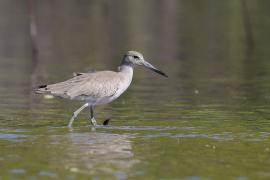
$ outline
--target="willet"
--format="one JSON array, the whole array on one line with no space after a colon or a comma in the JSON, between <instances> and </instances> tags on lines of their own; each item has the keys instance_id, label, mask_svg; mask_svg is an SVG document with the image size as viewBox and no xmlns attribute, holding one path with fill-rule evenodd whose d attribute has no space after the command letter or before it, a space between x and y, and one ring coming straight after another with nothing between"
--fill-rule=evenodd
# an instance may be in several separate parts
<instances>
[{"instance_id":1,"label":"willet","mask_svg":"<svg viewBox=\"0 0 270 180\"><path fill-rule=\"evenodd\" d=\"M74 120L83 109L90 106L91 117L90 115L92 125L96 126L97 124L94 115L94 108L95 106L109 103L117 98L128 88L131 83L133 75L133 69L136 65L145 67L154 71L155 72L167 77L167 75L146 61L141 53L134 51L128 51L124 56L119 67L117 72L111 71L96 71L85 73L76 73L74 77L65 81L54 84L46 85L42 85L37 88L36 93L49 94L60 97L65 98L72 100L77 100L85 102L85 104L75 111L72 116L69 122L68 126L71 127Z\"/></svg>"}]
</instances>

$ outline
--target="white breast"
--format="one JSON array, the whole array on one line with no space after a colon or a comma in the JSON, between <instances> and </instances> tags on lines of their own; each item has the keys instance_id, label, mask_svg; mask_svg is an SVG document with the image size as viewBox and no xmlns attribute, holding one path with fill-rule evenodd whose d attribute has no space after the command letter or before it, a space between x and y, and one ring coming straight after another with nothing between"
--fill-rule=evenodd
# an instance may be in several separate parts
<instances>
[{"instance_id":1,"label":"white breast","mask_svg":"<svg viewBox=\"0 0 270 180\"><path fill-rule=\"evenodd\" d=\"M131 67L120 67L123 69L120 69L119 76L121 76L121 80L118 84L117 91L112 96L108 96L103 98L98 99L95 104L98 105L110 103L112 101L118 98L123 92L127 90L127 89L130 85L132 81L133 73L133 68Z\"/></svg>"}]
</instances>

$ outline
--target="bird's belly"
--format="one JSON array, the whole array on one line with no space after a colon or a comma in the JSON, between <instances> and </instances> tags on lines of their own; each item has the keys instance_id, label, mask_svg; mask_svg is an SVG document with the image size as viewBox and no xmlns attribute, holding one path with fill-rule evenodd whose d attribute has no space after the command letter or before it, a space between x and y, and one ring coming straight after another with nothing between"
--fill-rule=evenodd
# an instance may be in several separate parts
<instances>
[{"instance_id":1,"label":"bird's belly","mask_svg":"<svg viewBox=\"0 0 270 180\"><path fill-rule=\"evenodd\" d=\"M84 96L79 96L73 99L76 99L74 100L82 101L86 102L92 105L100 105L109 103L114 100L115 99L113 99L110 97L100 97Z\"/></svg>"},{"instance_id":2,"label":"bird's belly","mask_svg":"<svg viewBox=\"0 0 270 180\"><path fill-rule=\"evenodd\" d=\"M101 98L97 99L97 102L96 100L95 105L100 105L107 104L113 101L119 97L126 89L121 89L123 90L118 90L114 95Z\"/></svg>"}]
</instances>

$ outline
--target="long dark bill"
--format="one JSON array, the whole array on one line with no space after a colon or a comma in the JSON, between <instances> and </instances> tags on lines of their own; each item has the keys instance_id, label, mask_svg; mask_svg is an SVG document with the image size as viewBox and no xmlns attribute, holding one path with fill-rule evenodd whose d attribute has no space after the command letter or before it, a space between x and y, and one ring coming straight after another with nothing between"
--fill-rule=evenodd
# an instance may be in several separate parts
<instances>
[{"instance_id":1,"label":"long dark bill","mask_svg":"<svg viewBox=\"0 0 270 180\"><path fill-rule=\"evenodd\" d=\"M149 69L163 76L168 77L165 73L156 68L152 65L146 61L143 62L143 66L144 66Z\"/></svg>"}]
</instances>

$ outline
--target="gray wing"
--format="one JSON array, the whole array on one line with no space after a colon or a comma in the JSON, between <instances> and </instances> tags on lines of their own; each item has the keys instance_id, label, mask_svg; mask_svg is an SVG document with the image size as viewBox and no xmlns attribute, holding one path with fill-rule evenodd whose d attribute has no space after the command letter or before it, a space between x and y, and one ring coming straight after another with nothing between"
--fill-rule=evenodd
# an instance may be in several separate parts
<instances>
[{"instance_id":1,"label":"gray wing","mask_svg":"<svg viewBox=\"0 0 270 180\"><path fill-rule=\"evenodd\" d=\"M118 76L117 72L109 71L98 71L100 72L92 73L84 73L78 76L76 76L66 81L54 84L49 85L45 85L40 88L35 92L40 93L48 93L65 98L75 99L80 96L89 96L95 98L100 98L109 96L113 96L117 91L119 87L119 85L121 81L121 76Z\"/></svg>"}]
</instances>

